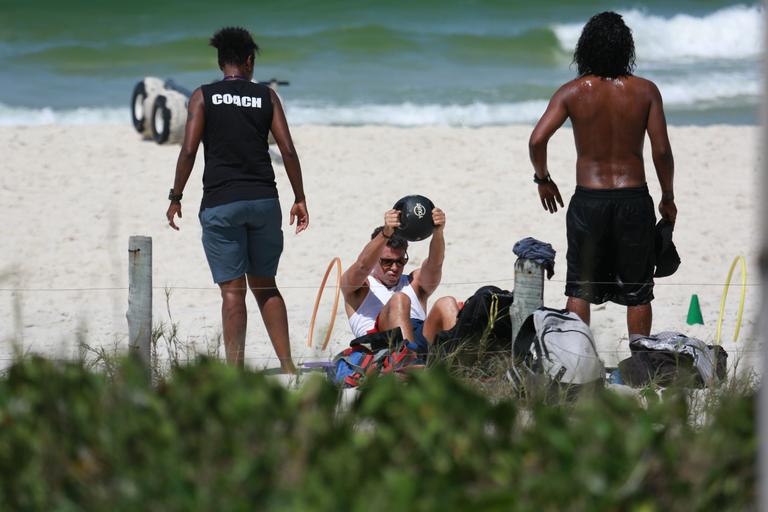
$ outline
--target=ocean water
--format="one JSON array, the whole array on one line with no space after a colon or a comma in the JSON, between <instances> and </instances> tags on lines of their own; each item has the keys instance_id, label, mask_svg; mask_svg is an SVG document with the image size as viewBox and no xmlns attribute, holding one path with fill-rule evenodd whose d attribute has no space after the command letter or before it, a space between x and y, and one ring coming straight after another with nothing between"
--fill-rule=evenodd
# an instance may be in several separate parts
<instances>
[{"instance_id":1,"label":"ocean water","mask_svg":"<svg viewBox=\"0 0 768 512\"><path fill-rule=\"evenodd\" d=\"M288 80L291 85L280 89L290 124L384 124L409 126L431 124L475 126L536 122L557 86L577 75L571 56L583 24L594 13L610 9L622 13L635 36L638 75L654 80L661 90L670 124L755 124L762 86L763 10L760 3L739 3L721 0L622 2L592 0L521 2L499 0L349 1L274 0L164 1L135 0L130 2L0 0L0 125L59 123L129 122L129 100L134 85L145 76L169 77L189 89L219 77L215 51L206 41L218 27L238 24L251 30L261 48L254 78Z\"/></svg>"}]
</instances>

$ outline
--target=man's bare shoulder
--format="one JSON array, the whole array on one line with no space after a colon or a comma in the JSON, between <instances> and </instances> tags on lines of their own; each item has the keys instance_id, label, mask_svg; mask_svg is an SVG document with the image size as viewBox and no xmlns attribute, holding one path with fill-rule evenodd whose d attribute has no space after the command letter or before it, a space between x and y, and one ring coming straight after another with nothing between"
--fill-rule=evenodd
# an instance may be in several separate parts
<instances>
[{"instance_id":1,"label":"man's bare shoulder","mask_svg":"<svg viewBox=\"0 0 768 512\"><path fill-rule=\"evenodd\" d=\"M577 78L565 83L556 91L555 95L558 96L566 97L572 94L580 89L580 88L585 86L585 77L579 77Z\"/></svg>"},{"instance_id":2,"label":"man's bare shoulder","mask_svg":"<svg viewBox=\"0 0 768 512\"><path fill-rule=\"evenodd\" d=\"M560 106L567 109L567 105L570 103L570 99L576 95L581 87L581 77L562 84L552 96L550 101L550 105Z\"/></svg>"},{"instance_id":3,"label":"man's bare shoulder","mask_svg":"<svg viewBox=\"0 0 768 512\"><path fill-rule=\"evenodd\" d=\"M643 86L650 87L656 87L655 83L650 80L640 76L635 75L631 75L626 77L622 77L623 79L630 80L634 81Z\"/></svg>"},{"instance_id":4,"label":"man's bare shoulder","mask_svg":"<svg viewBox=\"0 0 768 512\"><path fill-rule=\"evenodd\" d=\"M655 83L648 79L638 76L632 75L628 77L622 77L621 79L632 85L638 92L644 92L650 95L659 95L659 90Z\"/></svg>"}]
</instances>

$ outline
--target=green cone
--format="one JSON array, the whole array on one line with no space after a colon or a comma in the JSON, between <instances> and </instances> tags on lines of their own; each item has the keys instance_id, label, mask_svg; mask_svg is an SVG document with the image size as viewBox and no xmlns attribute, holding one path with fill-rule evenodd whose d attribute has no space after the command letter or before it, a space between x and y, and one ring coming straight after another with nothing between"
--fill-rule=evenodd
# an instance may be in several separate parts
<instances>
[{"instance_id":1,"label":"green cone","mask_svg":"<svg viewBox=\"0 0 768 512\"><path fill-rule=\"evenodd\" d=\"M700 324L704 324L701 310L697 293L692 295L687 317L687 325Z\"/></svg>"}]
</instances>

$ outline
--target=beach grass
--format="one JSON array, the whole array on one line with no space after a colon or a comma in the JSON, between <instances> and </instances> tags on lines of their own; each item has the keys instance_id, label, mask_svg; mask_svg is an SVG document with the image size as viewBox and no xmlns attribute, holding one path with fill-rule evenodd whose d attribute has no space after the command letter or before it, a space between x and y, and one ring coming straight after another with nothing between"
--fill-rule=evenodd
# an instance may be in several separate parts
<instances>
[{"instance_id":1,"label":"beach grass","mask_svg":"<svg viewBox=\"0 0 768 512\"><path fill-rule=\"evenodd\" d=\"M299 389L289 390L259 372L239 370L206 356L172 367L161 381L149 386L144 372L131 358L104 355L98 360L111 371L98 371L82 361L55 361L35 356L20 357L0 380L0 472L0 508L8 510L136 510L273 510L456 510L479 509L533 510L744 510L754 507L756 464L755 383L735 382L717 389L717 398L703 404L703 421L691 421L691 407L683 392L670 390L660 399L644 400L596 389L574 401L541 400L529 393L525 403L502 397L489 397L476 380L456 377L442 365L410 374L406 381L388 376L369 380L346 413L338 414L339 390L322 378L308 378Z\"/></svg>"}]
</instances>

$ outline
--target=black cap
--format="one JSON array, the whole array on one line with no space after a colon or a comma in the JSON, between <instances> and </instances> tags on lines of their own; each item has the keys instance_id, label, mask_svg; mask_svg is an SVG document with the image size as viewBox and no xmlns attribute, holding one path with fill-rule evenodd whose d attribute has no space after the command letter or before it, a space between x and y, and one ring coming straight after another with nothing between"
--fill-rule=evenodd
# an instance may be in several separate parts
<instances>
[{"instance_id":1,"label":"black cap","mask_svg":"<svg viewBox=\"0 0 768 512\"><path fill-rule=\"evenodd\" d=\"M674 227L674 224L662 218L656 225L655 230L656 269L653 277L666 277L675 273L681 262L681 260L672 239Z\"/></svg>"}]
</instances>

